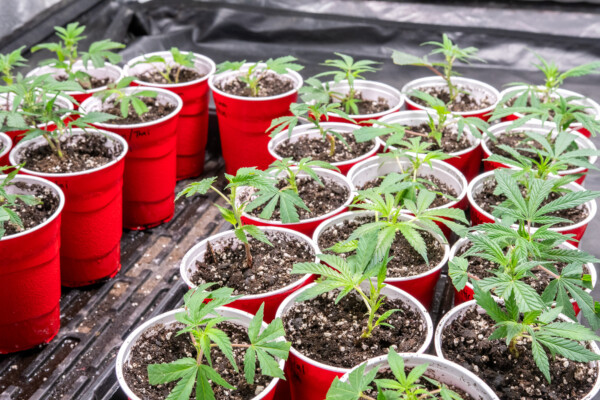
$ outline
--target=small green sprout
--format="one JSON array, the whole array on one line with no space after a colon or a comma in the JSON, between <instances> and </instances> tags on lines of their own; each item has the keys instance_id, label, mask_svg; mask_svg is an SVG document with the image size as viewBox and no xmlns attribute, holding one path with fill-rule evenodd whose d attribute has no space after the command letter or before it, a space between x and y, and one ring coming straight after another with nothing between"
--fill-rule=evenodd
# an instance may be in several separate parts
<instances>
[{"instance_id":1,"label":"small green sprout","mask_svg":"<svg viewBox=\"0 0 600 400\"><path fill-rule=\"evenodd\" d=\"M21 201L24 205L32 206L42 203L35 196L18 194L9 194L7 188L20 171L24 164L21 164L15 167L11 166L0 166L0 174L7 173L0 182L0 239L6 234L6 225L9 224L17 227L18 229L23 230L24 228L23 222L16 211L20 206Z\"/></svg>"},{"instance_id":2,"label":"small green sprout","mask_svg":"<svg viewBox=\"0 0 600 400\"><path fill-rule=\"evenodd\" d=\"M188 52L182 53L177 47L171 47L170 52L172 59L168 61L163 57L159 55L152 55L148 57L144 57L144 59L134 64L134 66L140 64L151 64L154 68L165 80L168 84L175 84L179 83L180 74L184 68L193 69L195 66L194 62L195 60L194 52ZM162 68L157 67L152 63L160 63Z\"/></svg>"}]
</instances>

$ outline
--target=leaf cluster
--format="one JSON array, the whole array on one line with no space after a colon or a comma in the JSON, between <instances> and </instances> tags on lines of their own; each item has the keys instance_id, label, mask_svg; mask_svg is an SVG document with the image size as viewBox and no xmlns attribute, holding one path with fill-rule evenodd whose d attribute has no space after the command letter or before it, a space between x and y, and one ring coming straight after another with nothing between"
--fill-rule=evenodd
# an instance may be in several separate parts
<instances>
[{"instance_id":1,"label":"leaf cluster","mask_svg":"<svg viewBox=\"0 0 600 400\"><path fill-rule=\"evenodd\" d=\"M0 239L6 234L6 225L10 224L17 227L22 230L24 228L22 220L16 211L20 207L22 203L28 206L33 206L41 203L34 195L26 195L9 193L8 188L11 184L12 181L20 171L24 164L22 164L16 167L8 166L0 166L0 173L8 172L0 182Z\"/></svg>"},{"instance_id":2,"label":"leaf cluster","mask_svg":"<svg viewBox=\"0 0 600 400\"><path fill-rule=\"evenodd\" d=\"M149 111L148 107L142 98L156 98L158 94L156 91L148 90L133 90L128 92L124 89L128 88L135 78L136 77L125 77L115 84L109 85L107 89L93 94L94 96L99 97L103 103L110 102L115 106L119 108L123 118L128 118L131 108L140 118Z\"/></svg>"},{"instance_id":3,"label":"leaf cluster","mask_svg":"<svg viewBox=\"0 0 600 400\"><path fill-rule=\"evenodd\" d=\"M176 47L170 48L171 60L167 60L163 56L155 55L144 57L144 59L134 64L134 66L140 64L151 64L158 73L170 84L178 84L181 71L185 68L192 69L195 67L194 60L195 62L195 56L193 52L182 52ZM170 78L174 70L175 72L175 78ZM160 67L153 64L160 63Z\"/></svg>"},{"instance_id":4,"label":"leaf cluster","mask_svg":"<svg viewBox=\"0 0 600 400\"><path fill-rule=\"evenodd\" d=\"M11 85L14 82L13 69L18 67L22 67L26 66L26 59L22 56L22 52L25 48L25 46L22 46L7 54L0 54L0 74L2 75L2 79L7 85Z\"/></svg>"}]
</instances>

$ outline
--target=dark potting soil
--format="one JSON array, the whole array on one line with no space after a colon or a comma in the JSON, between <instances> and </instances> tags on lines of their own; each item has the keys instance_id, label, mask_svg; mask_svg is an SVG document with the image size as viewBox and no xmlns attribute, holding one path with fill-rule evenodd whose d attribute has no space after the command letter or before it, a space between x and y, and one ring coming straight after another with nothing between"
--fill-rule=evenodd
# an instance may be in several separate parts
<instances>
[{"instance_id":1,"label":"dark potting soil","mask_svg":"<svg viewBox=\"0 0 600 400\"><path fill-rule=\"evenodd\" d=\"M267 235L273 246L260 242L253 238L249 238L250 247L253 260L253 267L249 268L246 261L245 247L237 238L215 241L211 243L214 252L207 251L202 260L197 261L195 267L189 270L192 281L196 284L211 282L216 282L219 287L230 287L235 289L235 294L258 294L279 289L302 278L300 275L292 275L291 271L295 263L306 262L314 262L315 257L314 250L306 243L282 233L267 232Z\"/></svg>"},{"instance_id":2,"label":"dark potting soil","mask_svg":"<svg viewBox=\"0 0 600 400\"><path fill-rule=\"evenodd\" d=\"M375 142L371 141L360 143L357 142L352 132L339 132L346 142L345 145L339 138L335 138L335 151L332 157L330 154L330 142L320 137L309 137L305 135L300 137L297 141L293 142L288 139L277 145L275 152L284 158L290 157L294 160L300 160L307 157L317 160L325 161L331 163L351 160L359 157L365 154L374 148Z\"/></svg>"},{"instance_id":3,"label":"dark potting soil","mask_svg":"<svg viewBox=\"0 0 600 400\"><path fill-rule=\"evenodd\" d=\"M460 90L453 103L449 104L448 107L450 111L457 112L478 111L486 108L492 105L495 99L490 99L487 95L482 99L478 99L470 94L474 89L463 85L457 85L458 89ZM432 86L428 87L421 87L417 89L443 101L447 105L450 101L450 94L446 86ZM428 104L424 101L418 98L410 96L410 99L420 105L428 108Z\"/></svg>"},{"instance_id":4,"label":"dark potting soil","mask_svg":"<svg viewBox=\"0 0 600 400\"><path fill-rule=\"evenodd\" d=\"M476 256L468 256L468 272L481 279L492 277L495 275L490 270L496 270L499 265L486 259ZM523 278L523 281L533 288L540 296L553 278L545 272L534 269L532 271L536 278L530 277ZM470 242L462 247L457 253L458 256L461 256L473 246ZM568 264L566 263L557 263L552 266L558 271L559 275ZM585 264L584 263L583 268L583 274L590 274Z\"/></svg>"},{"instance_id":5,"label":"dark potting soil","mask_svg":"<svg viewBox=\"0 0 600 400\"><path fill-rule=\"evenodd\" d=\"M342 206L348 200L350 193L348 189L327 178L321 177L323 185L319 185L316 181L308 177L297 178L298 194L310 211L307 211L301 208L297 208L300 220L313 218L324 215ZM270 220L280 221L280 212L278 206L273 213ZM264 207L264 205L251 211L250 214L258 218ZM280 190L288 185L285 179L278 182L277 186Z\"/></svg>"},{"instance_id":6,"label":"dark potting soil","mask_svg":"<svg viewBox=\"0 0 600 400\"><path fill-rule=\"evenodd\" d=\"M474 193L474 201L487 212L492 214L493 208L506 200L505 195L495 195L494 191L497 185L494 179L483 181L483 187L478 192ZM575 208L571 208L566 210L561 210L547 214L549 215L564 218L573 221L570 223L560 223L553 226L556 227L563 227L578 223L584 220L590 214L585 204ZM548 204L562 196L561 193L551 192L547 199L542 202L542 205ZM522 189L522 194L525 195L525 188Z\"/></svg>"},{"instance_id":7,"label":"dark potting soil","mask_svg":"<svg viewBox=\"0 0 600 400\"><path fill-rule=\"evenodd\" d=\"M429 265L427 265L419 253L411 246L403 235L397 233L390 250L390 257L394 257L388 264L387 276L391 278L415 276L430 270L443 260L444 252L444 248L429 232L420 231L421 234L426 244L429 261ZM361 217L349 221L347 220L339 225L330 227L323 231L318 240L318 246L325 254L336 254L332 252L324 250L340 242L347 240L356 228L374 220L370 217ZM351 255L355 252L338 254L340 256Z\"/></svg>"},{"instance_id":8,"label":"dark potting soil","mask_svg":"<svg viewBox=\"0 0 600 400\"><path fill-rule=\"evenodd\" d=\"M13 209L23 222L24 230L15 225L8 223L4 225L6 230L5 236L12 235L35 227L43 223L52 216L59 206L60 200L52 191L51 189L45 186L37 184L31 184L23 182L15 182L13 185L21 190L20 193L26 192L25 194L33 195L41 202L36 205L26 205L20 200L15 201L18 206Z\"/></svg>"},{"instance_id":9,"label":"dark potting soil","mask_svg":"<svg viewBox=\"0 0 600 400\"><path fill-rule=\"evenodd\" d=\"M117 124L126 125L142 123L157 120L170 114L176 109L176 105L168 103L160 102L155 98L144 97L141 98L148 107L148 111L141 116L138 116L133 107L130 104L129 109L128 117L123 118L121 113L120 106L110 102L106 103L101 111L117 116L117 118L106 121L107 124Z\"/></svg>"},{"instance_id":10,"label":"dark potting soil","mask_svg":"<svg viewBox=\"0 0 600 400\"><path fill-rule=\"evenodd\" d=\"M188 334L178 335L175 334L183 328L183 324L176 323L167 325L157 325L143 333L133 346L128 364L123 366L125 380L132 391L144 400L162 400L166 398L177 382L158 385L150 385L148 378L147 366L152 364L169 363L185 357L195 358L197 353ZM212 385L217 400L244 400L251 399L263 391L273 378L261 375L258 367L255 376L255 384L249 386L244 376L243 360L245 352L245 348L233 348L233 352L239 372L235 372L229 361L218 348L213 348L211 355L214 369L229 383L238 390L230 390L217 385ZM247 333L243 328L230 322L224 322L217 325L219 329L227 333L233 344L249 344L249 339ZM195 399L195 389L189 399Z\"/></svg>"},{"instance_id":11,"label":"dark potting soil","mask_svg":"<svg viewBox=\"0 0 600 400\"><path fill-rule=\"evenodd\" d=\"M428 183L424 183L424 185L428 190L433 191L440 192L455 198L458 194L454 188L437 178L432 175L419 175L419 178L427 180L433 184ZM439 207L449 203L453 200L449 198L438 194L436 194L436 197L429 208ZM367 182L364 185L358 188L360 190L364 190L379 187L384 180L383 176L378 178Z\"/></svg>"},{"instance_id":12,"label":"dark potting soil","mask_svg":"<svg viewBox=\"0 0 600 400\"><path fill-rule=\"evenodd\" d=\"M427 333L427 328L422 316L410 309L408 305L399 299L386 299L378 313L380 315L389 310L394 309L401 310L394 313L385 321L395 328L383 326L375 327L370 338L360 338L367 323L366 307L358 294L352 292L346 296L336 305L334 301L340 291L332 291L310 300L295 304L283 317L286 336L294 348L304 355L316 361L342 368L351 368L370 358L386 354L390 346L398 352L416 352L424 343Z\"/></svg>"},{"instance_id":13,"label":"dark potting soil","mask_svg":"<svg viewBox=\"0 0 600 400\"><path fill-rule=\"evenodd\" d=\"M156 70L150 70L136 76L139 80L150 83L161 84L185 83L200 79L206 75L199 73L195 70L179 66L174 66L169 73L170 82L168 82L160 72L167 74L166 68L159 72Z\"/></svg>"},{"instance_id":14,"label":"dark potting soil","mask_svg":"<svg viewBox=\"0 0 600 400\"><path fill-rule=\"evenodd\" d=\"M488 147L492 153L506 157L510 159L515 159L511 154L497 146L502 145L506 145L517 151L520 155L534 159L539 159L536 154L537 153L521 150L522 148L536 150L544 150L541 144L534 140L529 138L524 132L508 132L496 137L496 141L490 139L487 143ZM574 141L566 150L570 151L578 149L577 145ZM567 169L574 169L579 167L570 164ZM554 143L554 140L550 138L550 143Z\"/></svg>"},{"instance_id":15,"label":"dark potting soil","mask_svg":"<svg viewBox=\"0 0 600 400\"><path fill-rule=\"evenodd\" d=\"M295 86L293 81L289 78L285 76L277 74L268 70L260 80L258 84L258 95L255 97L265 97L276 96L293 90ZM235 77L237 78L226 81L217 82L217 86L223 91L233 95L247 97L252 97L251 89L247 85L247 84L241 81L239 77Z\"/></svg>"},{"instance_id":16,"label":"dark potting soil","mask_svg":"<svg viewBox=\"0 0 600 400\"><path fill-rule=\"evenodd\" d=\"M437 381L456 393L464 400L475 400L470 395L452 385L441 382L432 375L425 373L424 376ZM390 368L386 368L380 370L377 374L375 379L389 379L395 381L397 381L393 373ZM434 385L430 382L425 379L419 378L415 383L424 387L430 392L437 390L437 386ZM374 381L372 385L373 389L367 391L363 393L373 398L377 398L378 392ZM414 368L404 368L407 377Z\"/></svg>"},{"instance_id":17,"label":"dark potting soil","mask_svg":"<svg viewBox=\"0 0 600 400\"><path fill-rule=\"evenodd\" d=\"M419 136L422 142L430 143L432 144L428 149L429 151L440 150L448 154L461 151L467 149L473 145L466 134L467 130L465 129L459 138L457 125L450 125L445 127L442 133L441 147L434 138L428 136L426 137ZM428 135L431 131L430 127L425 123L415 126L407 126L408 130L419 133ZM416 137L416 135L406 134L405 139ZM383 136L383 140L386 142L390 135Z\"/></svg>"},{"instance_id":18,"label":"dark potting soil","mask_svg":"<svg viewBox=\"0 0 600 400\"><path fill-rule=\"evenodd\" d=\"M99 133L94 134L88 133L69 136L63 138L61 146L63 154L62 158L58 157L48 144L36 147L28 147L20 154L21 160L26 161L27 168L35 171L47 173L69 173L83 171L97 168L110 162L116 158L122 153L123 149L120 143L116 143L113 147L105 145L111 139Z\"/></svg>"},{"instance_id":19,"label":"dark potting soil","mask_svg":"<svg viewBox=\"0 0 600 400\"><path fill-rule=\"evenodd\" d=\"M386 99L382 97L378 97L377 100L365 99L362 94L362 93L357 91L354 95L354 99L357 100L356 105L358 109L358 115L366 115L375 114L386 111L390 109L390 105ZM337 102L341 101L337 98L335 99L331 99L329 103Z\"/></svg>"},{"instance_id":20,"label":"dark potting soil","mask_svg":"<svg viewBox=\"0 0 600 400\"><path fill-rule=\"evenodd\" d=\"M501 400L571 400L580 399L592 389L598 374L597 368L585 363L575 362L558 355L549 358L552 383L549 384L534 362L531 350L531 346L525 337L517 346L520 355L517 359L509 352L505 340L487 340L495 329L493 321L485 314L479 315L474 306L462 316L458 318L445 328L442 334L442 349L444 357L470 370L480 377L497 393Z\"/></svg>"},{"instance_id":21,"label":"dark potting soil","mask_svg":"<svg viewBox=\"0 0 600 400\"><path fill-rule=\"evenodd\" d=\"M85 80L77 79L76 80L80 85L83 89L88 90L95 89L106 86L111 83L114 83L114 79L109 77L103 78L97 78L90 75L89 82ZM54 78L58 81L63 82L68 80L68 77L64 75L59 76Z\"/></svg>"}]
</instances>

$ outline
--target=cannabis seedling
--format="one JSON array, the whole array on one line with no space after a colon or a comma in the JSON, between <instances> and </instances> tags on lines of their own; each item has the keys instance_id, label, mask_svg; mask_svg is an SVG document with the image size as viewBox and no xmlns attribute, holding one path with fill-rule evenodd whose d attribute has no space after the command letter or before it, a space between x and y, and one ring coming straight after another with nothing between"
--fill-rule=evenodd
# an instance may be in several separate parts
<instances>
[{"instance_id":1,"label":"cannabis seedling","mask_svg":"<svg viewBox=\"0 0 600 400\"><path fill-rule=\"evenodd\" d=\"M7 54L0 54L0 74L2 75L2 79L8 86L14 83L13 69L17 67L22 67L26 66L26 60L21 54L25 46L21 46L21 47Z\"/></svg>"},{"instance_id":2,"label":"cannabis seedling","mask_svg":"<svg viewBox=\"0 0 600 400\"><path fill-rule=\"evenodd\" d=\"M206 194L210 189L224 199L229 208L225 208L215 203L223 218L228 222L233 225L235 236L245 245L246 263L250 269L253 265L253 260L248 235L261 242L272 245L264 232L254 225L246 225L242 223L241 217L249 202L236 202L238 188L248 186L260 189L266 189L272 185L272 179L266 176L264 172L253 168L240 168L235 175L224 174L228 184L225 189L229 189L229 196L225 195L213 185L217 177L207 178L189 185L177 195L176 200L184 196L189 198L197 194ZM209 253L212 247L209 245Z\"/></svg>"},{"instance_id":3,"label":"cannabis seedling","mask_svg":"<svg viewBox=\"0 0 600 400\"><path fill-rule=\"evenodd\" d=\"M237 389L226 381L213 366L213 350L219 349L231 364L235 372L239 371L233 352L233 348L245 348L243 371L248 384L254 384L257 359L262 375L285 379L284 375L276 359L287 359L291 343L277 339L285 335L281 318L275 318L262 332L264 302L252 319L247 330L250 343L232 343L226 332L218 328L219 324L231 319L220 316L217 308L232 303L236 298L232 297L233 289L223 288L212 291L207 290L215 284L208 283L191 290L184 297L184 311L175 315L176 320L185 326L176 335L188 334L196 352L196 358L186 357L170 363L152 364L147 367L149 383L153 385L160 385L175 381L179 381L168 396L168 400L189 400L195 385L197 400L214 400L215 396L212 385L216 385L232 390Z\"/></svg>"},{"instance_id":4,"label":"cannabis seedling","mask_svg":"<svg viewBox=\"0 0 600 400\"><path fill-rule=\"evenodd\" d=\"M331 91L331 101L337 103L341 103L346 113L351 114L359 114L358 103L362 100L355 98L357 93L354 84L356 80L364 80L363 73L368 72L375 72L380 69L374 67L379 62L368 60L362 60L356 61L350 56L335 52L339 59L329 59L320 65L331 67L335 70L318 73L314 78L327 77L333 77L334 83L338 83L345 80L348 84L349 88L349 92L345 95Z\"/></svg>"},{"instance_id":5,"label":"cannabis seedling","mask_svg":"<svg viewBox=\"0 0 600 400\"><path fill-rule=\"evenodd\" d=\"M384 322L398 309L391 309L379 315L378 311L385 302L385 296L381 294L382 289L386 286L385 281L389 258L387 254L377 252L378 237L373 234L362 235L357 242L356 249L356 254L345 259L338 256L323 254L318 255L319 259L331 266L312 262L294 264L292 274L315 274L321 276L317 281L315 286L308 289L298 296L297 302L306 301L328 292L340 289L339 293L335 300L336 304L348 294L354 292L359 295L366 307L368 316L367 323L360 337L365 338L370 337L374 329L380 326L391 326ZM360 285L366 281L369 286L368 294Z\"/></svg>"},{"instance_id":6,"label":"cannabis seedling","mask_svg":"<svg viewBox=\"0 0 600 400\"><path fill-rule=\"evenodd\" d=\"M31 195L13 194L9 194L7 190L8 186L10 186L12 181L20 171L24 164L15 167L11 166L0 166L0 175L7 171L9 171L0 182L0 238L2 238L6 232L6 224L10 224L17 227L22 230L24 229L23 223L16 211L19 207L19 202L29 206L40 204L40 200Z\"/></svg>"},{"instance_id":7,"label":"cannabis seedling","mask_svg":"<svg viewBox=\"0 0 600 400\"><path fill-rule=\"evenodd\" d=\"M241 82L245 83L250 91L251 97L258 97L261 81L272 71L278 74L286 74L288 70L299 71L305 68L301 65L294 62L298 59L290 55L274 59L270 58L264 64L260 61L249 65L246 71L240 76L238 78ZM227 71L238 71L246 64L246 60L236 62L227 61L218 65L217 66L217 73L221 73Z\"/></svg>"},{"instance_id":8,"label":"cannabis seedling","mask_svg":"<svg viewBox=\"0 0 600 400\"><path fill-rule=\"evenodd\" d=\"M156 98L158 94L156 91L148 90L130 91L129 93L125 90L135 78L133 77L125 77L115 84L109 85L107 89L93 94L101 99L103 103L110 102L116 107L119 107L122 117L127 118L130 112L130 107L140 118L149 111L148 107L143 100L143 98Z\"/></svg>"},{"instance_id":9,"label":"cannabis seedling","mask_svg":"<svg viewBox=\"0 0 600 400\"><path fill-rule=\"evenodd\" d=\"M485 61L476 56L478 49L474 47L461 48L452 42L445 33L442 37L442 42L428 41L420 45L431 45L435 47L428 55L433 56L437 54L443 54L445 61L429 61L428 56L420 57L396 50L392 54L392 59L395 64L403 66L408 65L425 67L431 70L435 74L440 77L446 82L450 98L452 104L460 92L459 88L452 82L452 77L460 75L454 69L454 63L458 61L469 64L471 60ZM442 68L442 73L438 68Z\"/></svg>"},{"instance_id":10,"label":"cannabis seedling","mask_svg":"<svg viewBox=\"0 0 600 400\"><path fill-rule=\"evenodd\" d=\"M365 393L373 389L372 385L373 381L377 387L378 395L377 400L463 400L461 396L447 387L446 385L425 376L429 365L428 363L417 365L408 374L405 368L404 359L390 347L387 360L395 379L375 379L380 368L374 368L367 372L365 362L349 374L347 381L343 382L336 376L327 394L326 400L376 400ZM418 380L424 379L437 388L430 390Z\"/></svg>"},{"instance_id":11,"label":"cannabis seedling","mask_svg":"<svg viewBox=\"0 0 600 400\"><path fill-rule=\"evenodd\" d=\"M195 55L191 52L182 53L178 48L172 47L170 50L172 60L167 61L163 56L157 55L151 55L136 63L133 66L140 64L151 64L156 71L170 84L178 84L181 71L185 68L192 69L195 67L194 60L195 62ZM153 64L160 63L160 67Z\"/></svg>"},{"instance_id":12,"label":"cannabis seedling","mask_svg":"<svg viewBox=\"0 0 600 400\"><path fill-rule=\"evenodd\" d=\"M291 158L286 158L274 161L265 172L277 178L283 175L287 185L280 189L277 187L278 179L274 179L272 185L260 189L256 194L256 198L247 205L245 211L250 212L258 207L265 205L259 217L265 219L270 219L277 206L280 210L281 220L284 223L295 223L300 221L297 208L300 208L310 211L299 195L298 188L298 175L304 173L323 187L323 183L314 168L322 168L340 171L335 167L327 162L305 158L295 163Z\"/></svg>"},{"instance_id":13,"label":"cannabis seedling","mask_svg":"<svg viewBox=\"0 0 600 400\"><path fill-rule=\"evenodd\" d=\"M56 26L54 29L61 42L55 43L44 43L33 47L32 52L44 49L49 51L55 54L55 58L48 59L41 62L40 65L49 65L55 68L63 70L70 80L77 80L84 89L91 89L90 75L86 72L82 70L78 71L74 71L74 65L80 58L86 70L90 61L95 68L105 67L106 61L112 64L118 64L121 60L121 56L112 51L122 49L125 45L106 39L92 43L89 47L87 51L80 51L78 47L80 42L86 38L83 34L85 27L76 22L68 24L65 28Z\"/></svg>"}]
</instances>

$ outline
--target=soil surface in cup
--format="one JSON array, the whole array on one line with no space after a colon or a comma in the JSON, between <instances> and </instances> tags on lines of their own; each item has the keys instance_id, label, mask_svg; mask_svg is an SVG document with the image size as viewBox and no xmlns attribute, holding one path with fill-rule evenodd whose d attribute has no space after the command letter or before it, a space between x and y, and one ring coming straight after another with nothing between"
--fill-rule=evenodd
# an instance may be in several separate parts
<instances>
[{"instance_id":1,"label":"soil surface in cup","mask_svg":"<svg viewBox=\"0 0 600 400\"><path fill-rule=\"evenodd\" d=\"M428 136L425 137L407 133L403 140L407 140L412 138L419 137L422 143L431 143L431 145L428 149L428 151L440 150L448 154L458 152L469 148L474 145L466 134L467 128L463 132L459 138L457 125L449 125L443 128L440 144L432 137ZM407 125L408 130L421 134L428 135L432 131L427 123L423 123L419 125ZM381 138L387 142L387 141L391 135L386 135Z\"/></svg>"},{"instance_id":2,"label":"soil surface in cup","mask_svg":"<svg viewBox=\"0 0 600 400\"><path fill-rule=\"evenodd\" d=\"M493 105L496 99L491 99L486 93L481 99L471 94L476 89L465 85L456 85L459 90L458 94L452 103L450 103L451 100L449 91L446 86L432 86L415 88L415 90L419 90L443 101L452 112L465 112L482 110ZM410 99L414 102L425 107L429 107L429 105L423 100L416 97L410 96Z\"/></svg>"},{"instance_id":3,"label":"soil surface in cup","mask_svg":"<svg viewBox=\"0 0 600 400\"><path fill-rule=\"evenodd\" d=\"M358 109L358 113L354 113L350 110L345 110L343 106L341 107L350 115L367 115L380 113L389 110L390 108L388 101L384 97L379 97L375 100L369 99L364 98L361 92L357 91L353 96L356 101L356 105ZM330 104L335 102L344 104L339 98L330 100Z\"/></svg>"},{"instance_id":4,"label":"soil surface in cup","mask_svg":"<svg viewBox=\"0 0 600 400\"><path fill-rule=\"evenodd\" d=\"M16 193L34 196L40 202L34 205L27 205L21 200L16 200L17 207L11 209L17 214L23 223L24 229L10 223L4 225L5 231L4 236L8 236L34 228L43 223L51 217L58 208L60 204L60 200L50 188L44 185L34 183L32 184L21 182L15 182L8 185L17 187ZM13 193L10 189L8 193Z\"/></svg>"},{"instance_id":5,"label":"soil surface in cup","mask_svg":"<svg viewBox=\"0 0 600 400\"><path fill-rule=\"evenodd\" d=\"M494 179L487 179L483 184L479 191L473 194L474 199L477 204L487 212L491 214L495 206L499 205L506 200L506 196L493 194L497 184ZM563 227L578 223L588 217L589 212L585 204L574 208L556 211L548 214L549 215L564 218L573 221L570 223L559 223L553 226L556 227ZM547 204L561 197L560 193L553 192L542 202L541 206ZM524 197L526 194L526 190L522 187L522 193ZM538 226L535 224L531 226Z\"/></svg>"},{"instance_id":6,"label":"soil surface in cup","mask_svg":"<svg viewBox=\"0 0 600 400\"><path fill-rule=\"evenodd\" d=\"M160 71L154 68L141 74L136 75L136 78L144 82L159 84L168 84L185 83L200 79L206 75L202 74L192 69L176 65L168 72L165 68L160 69ZM167 80L164 75L169 77L170 81Z\"/></svg>"},{"instance_id":7,"label":"soil surface in cup","mask_svg":"<svg viewBox=\"0 0 600 400\"><path fill-rule=\"evenodd\" d=\"M330 153L330 141L323 139L320 135L317 137L310 137L307 135L300 136L297 141L286 140L278 144L274 151L283 158L291 157L294 160L300 160L307 157L317 160L325 161L330 163L337 162L341 162L355 159L365 154L373 149L375 145L374 141L358 143L355 138L353 132L338 132L344 139L346 143L343 143L339 138L335 137L335 150L332 156Z\"/></svg>"},{"instance_id":8,"label":"soil surface in cup","mask_svg":"<svg viewBox=\"0 0 600 400\"><path fill-rule=\"evenodd\" d=\"M67 136L61 139L61 149L64 156L60 157L51 148L47 142L40 146L32 146L24 148L19 155L20 162L25 161L28 169L39 172L48 173L68 173L84 171L100 167L110 162L116 158L122 153L123 149L121 144L117 142L112 146L108 146L107 143L111 139L99 133L93 134L87 132L86 134Z\"/></svg>"},{"instance_id":9,"label":"soil surface in cup","mask_svg":"<svg viewBox=\"0 0 600 400\"><path fill-rule=\"evenodd\" d=\"M258 90L257 96L252 96L252 92L249 86L240 79L240 77L235 77L231 79L219 81L216 82L216 86L221 90L232 95L246 97L267 97L276 96L291 91L295 88L295 84L293 80L283 75L277 74L271 71L265 72L258 72L262 75L257 86Z\"/></svg>"},{"instance_id":10,"label":"soil surface in cup","mask_svg":"<svg viewBox=\"0 0 600 400\"><path fill-rule=\"evenodd\" d=\"M485 314L481 315L473 307L445 328L442 335L442 349L444 357L468 369L484 380L498 395L501 400L529 400L548 399L573 400L583 398L592 388L598 376L597 368L585 363L574 362L558 355L554 358L549 354L550 370L552 383L549 384L534 362L529 341L525 337L517 346L519 357L512 356L504 340L487 340L495 329L495 323Z\"/></svg>"},{"instance_id":11,"label":"soil surface in cup","mask_svg":"<svg viewBox=\"0 0 600 400\"><path fill-rule=\"evenodd\" d=\"M120 104L115 104L108 100L103 106L102 111L116 116L117 118L106 121L107 124L126 125L143 123L157 120L170 114L177 108L176 105L161 101L155 98L145 97L141 97L141 100L145 103L148 108L148 111L140 116L136 113L132 105L129 106L128 116L123 118L120 107Z\"/></svg>"},{"instance_id":12,"label":"soil surface in cup","mask_svg":"<svg viewBox=\"0 0 600 400\"><path fill-rule=\"evenodd\" d=\"M390 278L408 277L418 275L434 268L441 262L444 256L444 247L435 238L432 234L421 230L420 232L427 246L427 252L429 260L429 264L426 263L421 256L408 242L402 234L397 233L390 250L390 257L393 257L387 266L388 270L387 275ZM337 243L347 240L350 236L358 227L375 220L371 217L360 217L350 220L346 220L342 223L338 225L332 226L324 230L318 239L318 246L325 254L336 254L326 250ZM354 252L338 254L343 257L354 254Z\"/></svg>"},{"instance_id":13,"label":"soil surface in cup","mask_svg":"<svg viewBox=\"0 0 600 400\"><path fill-rule=\"evenodd\" d=\"M139 397L144 400L164 400L175 386L177 381L159 385L150 385L148 378L147 366L153 364L170 363L182 358L195 358L197 353L188 334L177 336L177 332L185 326L183 324L178 323L166 325L162 324L154 326L143 333L132 347L129 360L123 366L124 377L130 389ZM233 347L233 352L239 372L235 372L229 361L218 348L212 348L211 355L214 369L229 383L238 389L230 390L212 383L213 390L217 400L248 400L253 398L264 390L273 378L261 375L259 367L257 368L254 385L248 384L244 376L244 365L243 361L246 348ZM223 322L216 326L226 333L233 344L250 344L248 335L244 328L229 322ZM195 399L194 390L190 399Z\"/></svg>"},{"instance_id":14,"label":"soil surface in cup","mask_svg":"<svg viewBox=\"0 0 600 400\"><path fill-rule=\"evenodd\" d=\"M311 359L329 365L342 368L351 368L368 359L386 354L390 346L398 352L416 352L424 343L427 333L426 323L421 315L413 310L403 300L387 298L379 310L378 316L389 310L399 309L385 321L394 328L383 326L376 327L369 338L360 338L367 325L367 308L358 294L352 292L346 296L336 305L335 300L340 292L336 290L306 301L294 304L283 317L286 337L297 351Z\"/></svg>"},{"instance_id":15,"label":"soil surface in cup","mask_svg":"<svg viewBox=\"0 0 600 400\"><path fill-rule=\"evenodd\" d=\"M322 177L323 186L311 178L307 177L301 177L297 179L298 194L310 211L301 208L297 208L300 220L304 220L321 216L333 211L342 206L348 199L350 195L348 188L340 185L328 178ZM255 217L259 217L265 206L264 204L248 213ZM281 217L279 207L277 207L269 220L275 221L279 221ZM286 180L281 180L277 184L279 190L289 185Z\"/></svg>"},{"instance_id":16,"label":"soil surface in cup","mask_svg":"<svg viewBox=\"0 0 600 400\"><path fill-rule=\"evenodd\" d=\"M468 263L468 272L481 279L496 276L490 271L497 270L498 264L492 262L479 256L472 255L467 257ZM523 281L533 288L537 293L541 295L551 281L554 280L549 274L533 267L532 272L536 277L527 277L523 278ZM562 271L568 264L566 263L557 263L552 265L545 264L544 267L560 275ZM472 247L472 243L467 243L457 252L457 256L461 256ZM583 274L589 274L587 267L583 264Z\"/></svg>"},{"instance_id":17,"label":"soil surface in cup","mask_svg":"<svg viewBox=\"0 0 600 400\"><path fill-rule=\"evenodd\" d=\"M419 178L429 182L422 182L423 185L430 191L443 193L444 195L436 193L436 197L429 208L439 207L451 202L458 194L454 188L436 177L432 175L419 175ZM384 182L384 177L379 177L379 178L367 182L357 189L364 190L378 187ZM390 193L395 196L397 192ZM447 195L451 197L443 196Z\"/></svg>"},{"instance_id":18,"label":"soil surface in cup","mask_svg":"<svg viewBox=\"0 0 600 400\"><path fill-rule=\"evenodd\" d=\"M506 157L510 159L515 159L510 153L500 148L499 145L506 145L526 157L536 160L540 160L536 152L538 150L543 150L543 146L538 142L532 139L525 134L525 132L508 132L496 137L496 141L490 139L487 143L488 147L492 153ZM565 150L568 151L578 150L578 145L573 141L570 146ZM566 169L574 169L579 167L572 165L568 165ZM555 140L547 137L547 138L551 145ZM528 151L523 149L530 149L533 151Z\"/></svg>"},{"instance_id":19,"label":"soil surface in cup","mask_svg":"<svg viewBox=\"0 0 600 400\"><path fill-rule=\"evenodd\" d=\"M209 248L201 259L197 261L194 266L188 267L192 282L197 285L202 283L215 282L218 287L229 287L235 289L234 294L257 294L277 290L299 280L303 276L290 274L294 263L307 262L314 262L315 257L314 250L305 242L280 232L267 232L267 236L273 246L261 242L249 236L250 247L254 265L250 268L247 263L245 248L242 242L235 238L217 240L211 242L212 252Z\"/></svg>"},{"instance_id":20,"label":"soil surface in cup","mask_svg":"<svg viewBox=\"0 0 600 400\"><path fill-rule=\"evenodd\" d=\"M462 390L455 387L455 386L441 382L436 379L431 375L425 372L424 376L437 382L459 395L464 400L476 400L468 394ZM390 368L380 369L375 378L376 380L381 379L387 379L397 381L397 380ZM438 390L438 386L425 379L421 378L414 382L430 392ZM378 395L375 382L371 386L374 388L363 393L375 399L376 399ZM414 368L405 368L405 373L407 377ZM417 396L424 394L422 393Z\"/></svg>"},{"instance_id":21,"label":"soil surface in cup","mask_svg":"<svg viewBox=\"0 0 600 400\"><path fill-rule=\"evenodd\" d=\"M90 75L89 80L79 79L75 79L80 85L83 89L88 90L100 88L106 86L111 83L115 83L115 80L109 77L102 78L98 78ZM58 81L63 82L68 80L68 77L64 75L60 75L54 78Z\"/></svg>"}]
</instances>

